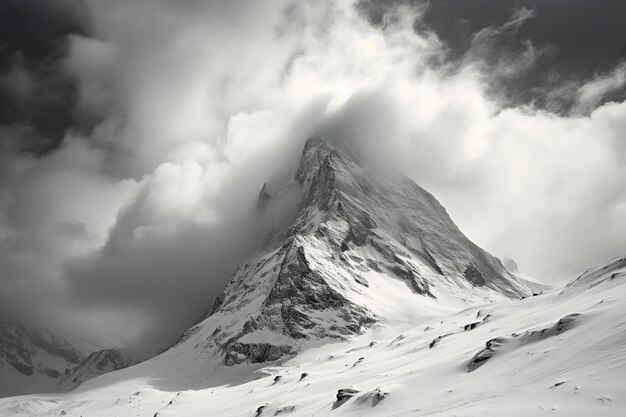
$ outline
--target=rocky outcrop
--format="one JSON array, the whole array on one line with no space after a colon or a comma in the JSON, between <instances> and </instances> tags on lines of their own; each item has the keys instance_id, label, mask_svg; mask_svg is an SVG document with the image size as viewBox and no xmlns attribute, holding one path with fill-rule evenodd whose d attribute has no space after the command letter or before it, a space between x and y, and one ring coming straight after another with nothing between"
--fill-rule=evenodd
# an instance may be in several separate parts
<instances>
[{"instance_id":1,"label":"rocky outcrop","mask_svg":"<svg viewBox=\"0 0 626 417\"><path fill-rule=\"evenodd\" d=\"M514 333L509 336L496 337L487 341L485 348L478 352L472 359L468 365L468 372L472 372L483 365L490 359L495 356L514 350L522 346L562 334L579 324L580 314L574 313L562 318L550 327L536 330L530 330L520 334Z\"/></svg>"},{"instance_id":2,"label":"rocky outcrop","mask_svg":"<svg viewBox=\"0 0 626 417\"><path fill-rule=\"evenodd\" d=\"M269 205L272 199L271 195L270 195L267 183L264 183L257 200L257 208L262 210L263 209Z\"/></svg>"}]
</instances>

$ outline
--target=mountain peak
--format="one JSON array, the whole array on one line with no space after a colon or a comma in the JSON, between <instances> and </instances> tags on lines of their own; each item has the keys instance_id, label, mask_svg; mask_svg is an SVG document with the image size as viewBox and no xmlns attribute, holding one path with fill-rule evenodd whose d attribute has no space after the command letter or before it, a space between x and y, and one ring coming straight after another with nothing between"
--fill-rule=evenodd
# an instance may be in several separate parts
<instances>
[{"instance_id":1,"label":"mountain peak","mask_svg":"<svg viewBox=\"0 0 626 417\"><path fill-rule=\"evenodd\" d=\"M271 201L272 197L269 191L269 186L268 188L267 182L265 182L259 194L257 201L257 208L262 209L264 209Z\"/></svg>"},{"instance_id":2,"label":"mountain peak","mask_svg":"<svg viewBox=\"0 0 626 417\"><path fill-rule=\"evenodd\" d=\"M404 176L388 176L374 169L345 146L314 137L307 141L292 181L270 193L266 183L260 191L259 200L264 206L264 216L284 211L285 201L291 201L288 212L278 221L271 222L264 233L266 244L260 254L241 265L218 299L212 315L186 334L184 344L190 343L205 354L217 351L226 365L272 361L297 352L309 343L322 340L341 340L364 331L374 323L395 320L407 321L414 315L423 315L435 310L457 309L467 305L523 296L531 293L526 287L509 274L498 260L468 240L452 221L446 211L432 195Z\"/></svg>"},{"instance_id":3,"label":"mountain peak","mask_svg":"<svg viewBox=\"0 0 626 417\"><path fill-rule=\"evenodd\" d=\"M327 163L331 155L335 150L335 145L318 137L311 137L306 142L296 171L293 178L300 184L302 184L311 178L325 162Z\"/></svg>"}]
</instances>

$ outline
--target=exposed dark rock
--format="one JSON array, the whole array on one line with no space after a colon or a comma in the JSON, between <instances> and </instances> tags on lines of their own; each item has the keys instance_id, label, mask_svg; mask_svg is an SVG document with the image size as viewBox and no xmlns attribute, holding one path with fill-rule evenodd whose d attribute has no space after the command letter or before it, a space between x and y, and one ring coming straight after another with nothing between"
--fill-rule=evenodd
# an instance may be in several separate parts
<instances>
[{"instance_id":1,"label":"exposed dark rock","mask_svg":"<svg viewBox=\"0 0 626 417\"><path fill-rule=\"evenodd\" d=\"M361 357L351 366L354 367L360 363L364 361L365 358L363 357Z\"/></svg>"},{"instance_id":2,"label":"exposed dark rock","mask_svg":"<svg viewBox=\"0 0 626 417\"><path fill-rule=\"evenodd\" d=\"M382 270L380 267L378 262L372 259L366 259L366 263L369 268L377 272L382 272Z\"/></svg>"},{"instance_id":3,"label":"exposed dark rock","mask_svg":"<svg viewBox=\"0 0 626 417\"><path fill-rule=\"evenodd\" d=\"M360 391L355 389L349 388L345 388L343 389L339 389L336 395L336 403L342 403L346 401L351 398Z\"/></svg>"},{"instance_id":4,"label":"exposed dark rock","mask_svg":"<svg viewBox=\"0 0 626 417\"><path fill-rule=\"evenodd\" d=\"M370 401L372 406L374 407L389 395L389 393L381 391L380 388L374 390L366 393L358 397L356 401L360 403L364 403Z\"/></svg>"},{"instance_id":5,"label":"exposed dark rock","mask_svg":"<svg viewBox=\"0 0 626 417\"><path fill-rule=\"evenodd\" d=\"M225 350L225 365L230 366L240 364L245 362L260 363L278 360L282 357L293 353L293 347L288 345L274 345L267 343L261 343L249 344L236 342L228 345Z\"/></svg>"},{"instance_id":6,"label":"exposed dark rock","mask_svg":"<svg viewBox=\"0 0 626 417\"><path fill-rule=\"evenodd\" d=\"M274 414L274 416L280 415L284 413L286 414L294 411L296 407L293 405L289 405L291 406L285 406L278 409L276 411Z\"/></svg>"},{"instance_id":7,"label":"exposed dark rock","mask_svg":"<svg viewBox=\"0 0 626 417\"><path fill-rule=\"evenodd\" d=\"M452 335L452 333L448 333L450 334L447 334L439 336L432 340L430 344L429 343L429 348L431 349L436 346L437 343L444 338L448 336Z\"/></svg>"},{"instance_id":8,"label":"exposed dark rock","mask_svg":"<svg viewBox=\"0 0 626 417\"><path fill-rule=\"evenodd\" d=\"M214 302L213 306L211 310L210 315L213 315L216 311L220 310L219 309L222 305L224 301L224 293L220 293L216 298Z\"/></svg>"},{"instance_id":9,"label":"exposed dark rock","mask_svg":"<svg viewBox=\"0 0 626 417\"><path fill-rule=\"evenodd\" d=\"M476 328L478 325L482 323L483 322L474 322L472 323L466 324L464 327L464 331L472 330Z\"/></svg>"},{"instance_id":10,"label":"exposed dark rock","mask_svg":"<svg viewBox=\"0 0 626 417\"><path fill-rule=\"evenodd\" d=\"M473 371L484 364L487 360L494 356L499 348L505 343L507 339L500 337L488 340L486 343L486 347L477 354L474 357L468 366L468 373Z\"/></svg>"},{"instance_id":11,"label":"exposed dark rock","mask_svg":"<svg viewBox=\"0 0 626 417\"><path fill-rule=\"evenodd\" d=\"M425 248L424 246L423 251L417 253L427 262L427 263L431 268L441 275L445 275L444 274L441 268L435 259L430 253L426 247Z\"/></svg>"},{"instance_id":12,"label":"exposed dark rock","mask_svg":"<svg viewBox=\"0 0 626 417\"><path fill-rule=\"evenodd\" d=\"M300 378L299 381L301 381L307 377L308 375L309 374L305 372L303 373L302 373Z\"/></svg>"},{"instance_id":13,"label":"exposed dark rock","mask_svg":"<svg viewBox=\"0 0 626 417\"><path fill-rule=\"evenodd\" d=\"M267 183L264 183L257 200L257 208L262 210L263 209L269 205L272 199L272 196L270 195Z\"/></svg>"},{"instance_id":14,"label":"exposed dark rock","mask_svg":"<svg viewBox=\"0 0 626 417\"><path fill-rule=\"evenodd\" d=\"M464 275L466 279L474 285L477 286L481 286L485 285L485 280L482 274L476 267L472 265L468 265L464 272Z\"/></svg>"},{"instance_id":15,"label":"exposed dark rock","mask_svg":"<svg viewBox=\"0 0 626 417\"><path fill-rule=\"evenodd\" d=\"M486 347L474 356L468 365L468 372L472 372L481 366L494 356L517 348L521 346L536 342L543 339L558 335L570 329L576 325L580 314L575 313L566 316L562 318L551 327L538 330L530 330L520 334L514 333L506 337L496 337L486 342Z\"/></svg>"}]
</instances>

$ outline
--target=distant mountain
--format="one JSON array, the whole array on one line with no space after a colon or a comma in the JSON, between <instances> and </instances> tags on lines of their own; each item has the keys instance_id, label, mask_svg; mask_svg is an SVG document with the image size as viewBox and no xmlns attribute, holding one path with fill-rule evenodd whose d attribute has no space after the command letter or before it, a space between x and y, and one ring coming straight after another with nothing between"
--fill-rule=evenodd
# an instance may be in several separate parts
<instances>
[{"instance_id":1,"label":"distant mountain","mask_svg":"<svg viewBox=\"0 0 626 417\"><path fill-rule=\"evenodd\" d=\"M60 391L67 391L75 388L84 382L90 379L106 373L122 369L127 367L135 363L125 351L121 349L105 349L94 352L92 352L77 365L63 376L58 385Z\"/></svg>"},{"instance_id":2,"label":"distant mountain","mask_svg":"<svg viewBox=\"0 0 626 417\"><path fill-rule=\"evenodd\" d=\"M52 332L47 329L13 319L0 319L0 397L31 393L63 391L71 389L85 380L129 365L130 362L121 351L114 349L103 350L102 346L80 339Z\"/></svg>"},{"instance_id":3,"label":"distant mountain","mask_svg":"<svg viewBox=\"0 0 626 417\"><path fill-rule=\"evenodd\" d=\"M25 325L15 320L5 319L0 319L0 396L4 396L53 390L63 375L70 372L71 368L78 365L86 355L88 349L93 348L85 343L70 340L35 327Z\"/></svg>"},{"instance_id":4,"label":"distant mountain","mask_svg":"<svg viewBox=\"0 0 626 417\"><path fill-rule=\"evenodd\" d=\"M528 288L532 290L534 294L538 294L553 288L553 286L542 282L521 272L517 264L513 259L507 258L503 258L502 261L503 264L507 270Z\"/></svg>"}]
</instances>

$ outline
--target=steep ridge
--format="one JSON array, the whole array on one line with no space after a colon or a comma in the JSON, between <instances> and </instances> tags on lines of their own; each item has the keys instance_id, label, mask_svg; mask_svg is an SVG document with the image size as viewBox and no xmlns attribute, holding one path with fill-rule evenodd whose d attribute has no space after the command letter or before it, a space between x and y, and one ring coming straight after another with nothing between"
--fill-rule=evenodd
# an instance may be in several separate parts
<instances>
[{"instance_id":1,"label":"steep ridge","mask_svg":"<svg viewBox=\"0 0 626 417\"><path fill-rule=\"evenodd\" d=\"M227 365L273 361L300 351L304 346L335 340L362 333L374 323L396 321L410 322L415 315L423 316L477 303L484 303L530 295L531 291L505 270L500 261L474 244L460 232L443 207L433 196L404 176L381 171L361 160L353 150L313 137L306 142L297 170L291 181L273 191L266 183L262 188L257 206L264 223L264 245L260 255L241 265L216 302L211 316L189 331L174 350L181 350L193 345L197 353L216 355Z\"/></svg>"}]
</instances>

